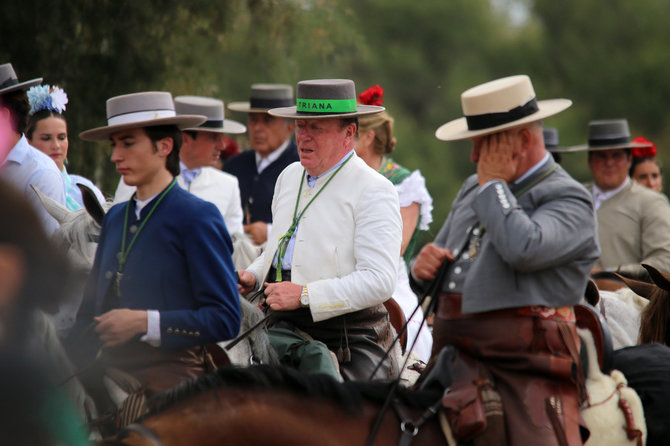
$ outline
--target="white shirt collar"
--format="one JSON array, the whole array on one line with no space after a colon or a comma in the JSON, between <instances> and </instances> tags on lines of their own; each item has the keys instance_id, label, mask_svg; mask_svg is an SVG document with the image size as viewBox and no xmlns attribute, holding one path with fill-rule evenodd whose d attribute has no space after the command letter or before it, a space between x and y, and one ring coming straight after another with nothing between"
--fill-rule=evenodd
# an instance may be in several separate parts
<instances>
[{"instance_id":1,"label":"white shirt collar","mask_svg":"<svg viewBox=\"0 0 670 446\"><path fill-rule=\"evenodd\" d=\"M601 204L610 198L617 194L627 186L630 181L630 177L627 176L624 182L620 186L615 189L607 191L603 191L596 186L594 182L593 189L594 204L596 211L600 206Z\"/></svg>"},{"instance_id":2,"label":"white shirt collar","mask_svg":"<svg viewBox=\"0 0 670 446\"><path fill-rule=\"evenodd\" d=\"M257 171L259 174L272 163L278 159L281 155L287 148L290 142L290 137L281 145L267 156L263 158L255 151L255 156Z\"/></svg>"},{"instance_id":3,"label":"white shirt collar","mask_svg":"<svg viewBox=\"0 0 670 446\"><path fill-rule=\"evenodd\" d=\"M136 217L139 221L142 209L158 195L158 194L155 195L145 200L140 200L138 199L136 193L134 197L136 204L135 211Z\"/></svg>"}]
</instances>

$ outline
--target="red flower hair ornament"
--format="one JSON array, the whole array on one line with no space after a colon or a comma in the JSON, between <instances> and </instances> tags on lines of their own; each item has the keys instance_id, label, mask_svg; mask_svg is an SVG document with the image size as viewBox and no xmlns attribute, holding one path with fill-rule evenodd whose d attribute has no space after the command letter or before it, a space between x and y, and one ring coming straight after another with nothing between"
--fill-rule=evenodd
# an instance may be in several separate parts
<instances>
[{"instance_id":1,"label":"red flower hair ornament","mask_svg":"<svg viewBox=\"0 0 670 446\"><path fill-rule=\"evenodd\" d=\"M657 153L657 149L654 143L641 136L637 136L633 141L635 143L648 144L643 147L632 147L632 156L635 158L654 158Z\"/></svg>"},{"instance_id":2,"label":"red flower hair ornament","mask_svg":"<svg viewBox=\"0 0 670 446\"><path fill-rule=\"evenodd\" d=\"M380 106L383 105L383 98L384 90L378 85L369 88L357 96L359 104L366 105Z\"/></svg>"}]
</instances>

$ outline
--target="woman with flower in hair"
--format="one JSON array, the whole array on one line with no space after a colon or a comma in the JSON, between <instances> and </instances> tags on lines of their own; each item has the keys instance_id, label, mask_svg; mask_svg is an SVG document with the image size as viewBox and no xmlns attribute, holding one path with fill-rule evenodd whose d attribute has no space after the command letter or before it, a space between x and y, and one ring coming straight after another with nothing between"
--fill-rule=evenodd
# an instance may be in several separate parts
<instances>
[{"instance_id":1,"label":"woman with flower in hair","mask_svg":"<svg viewBox=\"0 0 670 446\"><path fill-rule=\"evenodd\" d=\"M67 208L73 211L83 208L83 201L81 192L76 184L81 184L93 190L101 204L105 204L105 199L101 191L89 180L81 176L68 174L65 166L67 158L69 144L67 130L67 124L63 113L68 102L67 94L60 87L45 85L31 87L27 92L30 105L30 109L26 131L26 135L31 145L44 153L53 159L62 174L65 190Z\"/></svg>"},{"instance_id":2,"label":"woman with flower in hair","mask_svg":"<svg viewBox=\"0 0 670 446\"><path fill-rule=\"evenodd\" d=\"M646 147L634 147L632 150L632 163L629 173L630 177L639 183L649 188L658 192L662 192L662 179L661 164L656 158L657 150L655 144L651 141L639 136L634 139L632 142L648 144Z\"/></svg>"},{"instance_id":3,"label":"woman with flower in hair","mask_svg":"<svg viewBox=\"0 0 670 446\"><path fill-rule=\"evenodd\" d=\"M432 220L432 198L425 187L425 179L418 170L411 171L393 161L388 155L395 149L396 140L393 134L393 118L384 112L372 115L366 115L359 117L358 139L356 143L356 152L368 165L382 174L394 184L398 193L403 227L403 233L397 283L393 297L400 305L406 318L409 319L407 331L408 347L413 342L418 332L418 339L413 350L422 361L427 362L430 357L432 342L432 336L425 324L420 330L423 314L420 307L411 319L409 318L419 302L410 287L407 271L407 266L415 251L419 232L427 230ZM358 102L365 105L383 105L383 90L378 84L358 95Z\"/></svg>"}]
</instances>

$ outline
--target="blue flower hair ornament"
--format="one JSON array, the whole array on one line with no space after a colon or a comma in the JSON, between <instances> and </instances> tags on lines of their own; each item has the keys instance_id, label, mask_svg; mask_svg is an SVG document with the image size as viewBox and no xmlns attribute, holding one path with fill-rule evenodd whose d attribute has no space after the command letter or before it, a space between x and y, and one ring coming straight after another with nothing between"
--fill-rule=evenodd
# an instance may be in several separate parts
<instances>
[{"instance_id":1,"label":"blue flower hair ornament","mask_svg":"<svg viewBox=\"0 0 670 446\"><path fill-rule=\"evenodd\" d=\"M47 85L38 85L30 88L27 92L29 103L31 107L29 114L32 115L37 112L43 110L47 110L61 113L65 110L68 99L64 90L59 87Z\"/></svg>"}]
</instances>

